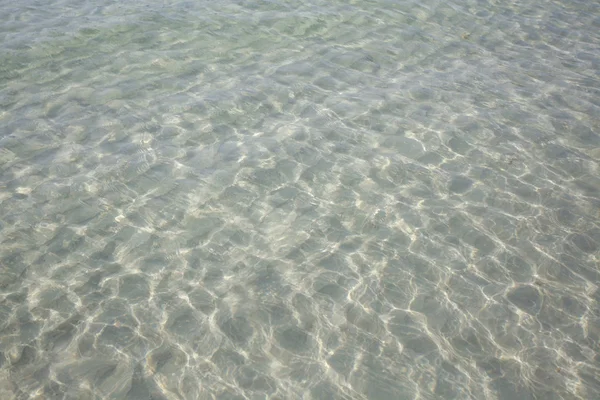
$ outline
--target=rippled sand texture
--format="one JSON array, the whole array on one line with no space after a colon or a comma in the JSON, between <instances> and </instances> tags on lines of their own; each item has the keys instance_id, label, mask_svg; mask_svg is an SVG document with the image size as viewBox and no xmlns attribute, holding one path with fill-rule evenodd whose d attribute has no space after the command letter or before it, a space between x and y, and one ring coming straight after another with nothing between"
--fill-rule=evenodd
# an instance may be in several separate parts
<instances>
[{"instance_id":1,"label":"rippled sand texture","mask_svg":"<svg viewBox=\"0 0 600 400\"><path fill-rule=\"evenodd\" d=\"M399 1L162 1L128 2L67 0L0 2L0 396L4 399L552 399L600 399L600 21L597 1Z\"/></svg>"}]
</instances>

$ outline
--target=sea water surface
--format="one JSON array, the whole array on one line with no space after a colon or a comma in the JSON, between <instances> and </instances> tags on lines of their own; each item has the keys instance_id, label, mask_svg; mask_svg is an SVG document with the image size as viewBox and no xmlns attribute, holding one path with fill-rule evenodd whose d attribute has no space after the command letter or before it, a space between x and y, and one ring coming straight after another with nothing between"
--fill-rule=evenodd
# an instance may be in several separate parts
<instances>
[{"instance_id":1,"label":"sea water surface","mask_svg":"<svg viewBox=\"0 0 600 400\"><path fill-rule=\"evenodd\" d=\"M216 1L0 0L0 399L407 399L540 400L600 399L600 3L572 0L397 0L220 0Z\"/></svg>"}]
</instances>

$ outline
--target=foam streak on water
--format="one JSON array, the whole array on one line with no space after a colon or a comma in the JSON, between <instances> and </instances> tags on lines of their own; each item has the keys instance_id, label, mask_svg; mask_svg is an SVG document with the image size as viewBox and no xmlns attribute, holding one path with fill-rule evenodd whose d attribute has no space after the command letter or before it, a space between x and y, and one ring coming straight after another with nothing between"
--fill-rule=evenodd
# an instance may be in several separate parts
<instances>
[{"instance_id":1,"label":"foam streak on water","mask_svg":"<svg viewBox=\"0 0 600 400\"><path fill-rule=\"evenodd\" d=\"M595 1L320 1L119 1L100 0L0 1L0 398L5 399L526 399L596 399L600 394L600 9Z\"/></svg>"}]
</instances>

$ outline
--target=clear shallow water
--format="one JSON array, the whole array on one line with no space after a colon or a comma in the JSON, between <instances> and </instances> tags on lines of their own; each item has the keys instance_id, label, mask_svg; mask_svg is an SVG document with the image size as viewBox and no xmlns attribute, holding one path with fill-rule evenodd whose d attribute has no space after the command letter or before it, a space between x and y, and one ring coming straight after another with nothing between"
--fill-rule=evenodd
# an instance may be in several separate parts
<instances>
[{"instance_id":1,"label":"clear shallow water","mask_svg":"<svg viewBox=\"0 0 600 400\"><path fill-rule=\"evenodd\" d=\"M1 1L0 11L0 399L592 399L600 397L600 135L600 8L595 2L488 1L226 2Z\"/></svg>"}]
</instances>

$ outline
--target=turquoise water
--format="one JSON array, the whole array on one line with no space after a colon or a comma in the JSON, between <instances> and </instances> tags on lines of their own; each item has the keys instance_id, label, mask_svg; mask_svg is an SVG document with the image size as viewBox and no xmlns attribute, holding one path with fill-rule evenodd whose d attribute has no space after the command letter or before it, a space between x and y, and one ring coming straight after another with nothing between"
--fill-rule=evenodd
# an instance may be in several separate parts
<instances>
[{"instance_id":1,"label":"turquoise water","mask_svg":"<svg viewBox=\"0 0 600 400\"><path fill-rule=\"evenodd\" d=\"M600 399L600 5L593 1L234 1L0 1L0 399L489 399Z\"/></svg>"}]
</instances>

